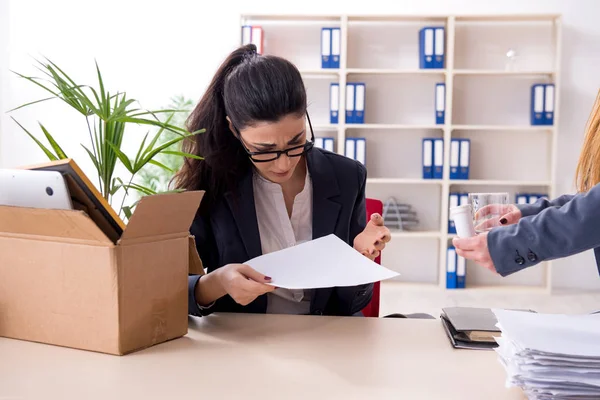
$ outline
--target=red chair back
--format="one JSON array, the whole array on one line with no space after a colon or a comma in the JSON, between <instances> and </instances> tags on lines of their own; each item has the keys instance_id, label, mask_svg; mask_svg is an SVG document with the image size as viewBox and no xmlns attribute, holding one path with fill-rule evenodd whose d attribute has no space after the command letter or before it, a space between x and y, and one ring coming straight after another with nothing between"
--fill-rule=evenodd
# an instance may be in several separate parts
<instances>
[{"instance_id":1,"label":"red chair back","mask_svg":"<svg viewBox=\"0 0 600 400\"><path fill-rule=\"evenodd\" d=\"M380 297L380 282L375 282L374 285L372 298L370 302L362 311L363 315L366 317L379 317ZM370 219L372 214L377 213L383 216L383 202L379 200L367 198L366 201L366 208L367 224ZM381 253L375 260L376 263L381 264Z\"/></svg>"}]
</instances>

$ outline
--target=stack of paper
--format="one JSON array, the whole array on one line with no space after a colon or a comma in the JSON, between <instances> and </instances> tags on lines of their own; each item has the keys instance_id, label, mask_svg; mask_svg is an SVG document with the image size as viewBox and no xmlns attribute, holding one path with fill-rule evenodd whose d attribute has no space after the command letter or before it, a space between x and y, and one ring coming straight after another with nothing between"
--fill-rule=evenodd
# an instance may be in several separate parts
<instances>
[{"instance_id":1,"label":"stack of paper","mask_svg":"<svg viewBox=\"0 0 600 400\"><path fill-rule=\"evenodd\" d=\"M600 399L600 314L576 315L555 315L503 310L493 310L498 320L498 325L503 334L497 340L500 346L495 349L508 374L507 386L520 386L527 396L532 399L550 399L563 398Z\"/></svg>"}]
</instances>

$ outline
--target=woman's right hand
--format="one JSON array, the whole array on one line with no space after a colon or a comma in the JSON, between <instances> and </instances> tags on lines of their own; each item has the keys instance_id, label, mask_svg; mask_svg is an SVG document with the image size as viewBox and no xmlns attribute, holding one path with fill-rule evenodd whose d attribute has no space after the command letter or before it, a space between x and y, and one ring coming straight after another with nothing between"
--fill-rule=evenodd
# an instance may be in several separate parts
<instances>
[{"instance_id":1,"label":"woman's right hand","mask_svg":"<svg viewBox=\"0 0 600 400\"><path fill-rule=\"evenodd\" d=\"M229 264L217 270L219 274L219 282L224 291L232 297L234 301L243 306L247 305L253 301L259 296L275 290L274 286L265 284L270 282L271 278L264 275L251 268L250 266L243 264Z\"/></svg>"},{"instance_id":2,"label":"woman's right hand","mask_svg":"<svg viewBox=\"0 0 600 400\"><path fill-rule=\"evenodd\" d=\"M515 224L523 217L521 211L515 204L506 204L502 205L498 204L491 204L483 207L476 212L475 216L475 220L480 219L490 214L498 214L503 215L498 219L488 219L476 227L476 230L484 231L498 226L498 222L501 226L505 226Z\"/></svg>"}]
</instances>

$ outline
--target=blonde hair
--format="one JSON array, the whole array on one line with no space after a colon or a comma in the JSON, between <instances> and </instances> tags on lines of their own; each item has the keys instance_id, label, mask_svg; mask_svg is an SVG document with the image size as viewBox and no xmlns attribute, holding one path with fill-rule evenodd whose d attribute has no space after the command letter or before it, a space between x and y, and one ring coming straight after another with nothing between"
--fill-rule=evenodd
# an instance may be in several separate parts
<instances>
[{"instance_id":1,"label":"blonde hair","mask_svg":"<svg viewBox=\"0 0 600 400\"><path fill-rule=\"evenodd\" d=\"M576 172L576 181L579 192L586 192L600 182L600 90L597 96L586 126L586 130L583 147L579 159Z\"/></svg>"}]
</instances>

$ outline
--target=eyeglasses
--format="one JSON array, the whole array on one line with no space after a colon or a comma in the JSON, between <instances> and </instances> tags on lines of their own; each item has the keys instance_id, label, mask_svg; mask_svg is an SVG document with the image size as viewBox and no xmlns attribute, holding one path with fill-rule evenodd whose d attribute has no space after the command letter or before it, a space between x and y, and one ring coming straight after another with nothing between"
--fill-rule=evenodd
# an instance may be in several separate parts
<instances>
[{"instance_id":1,"label":"eyeglasses","mask_svg":"<svg viewBox=\"0 0 600 400\"><path fill-rule=\"evenodd\" d=\"M282 155L284 154L291 158L294 157L299 157L305 154L313 148L315 139L313 130L309 115L306 114L311 134L311 140L302 145L296 146L283 150L259 152L251 152L246 146L237 127L234 127L238 139L252 161L256 162L268 162L276 160Z\"/></svg>"}]
</instances>

